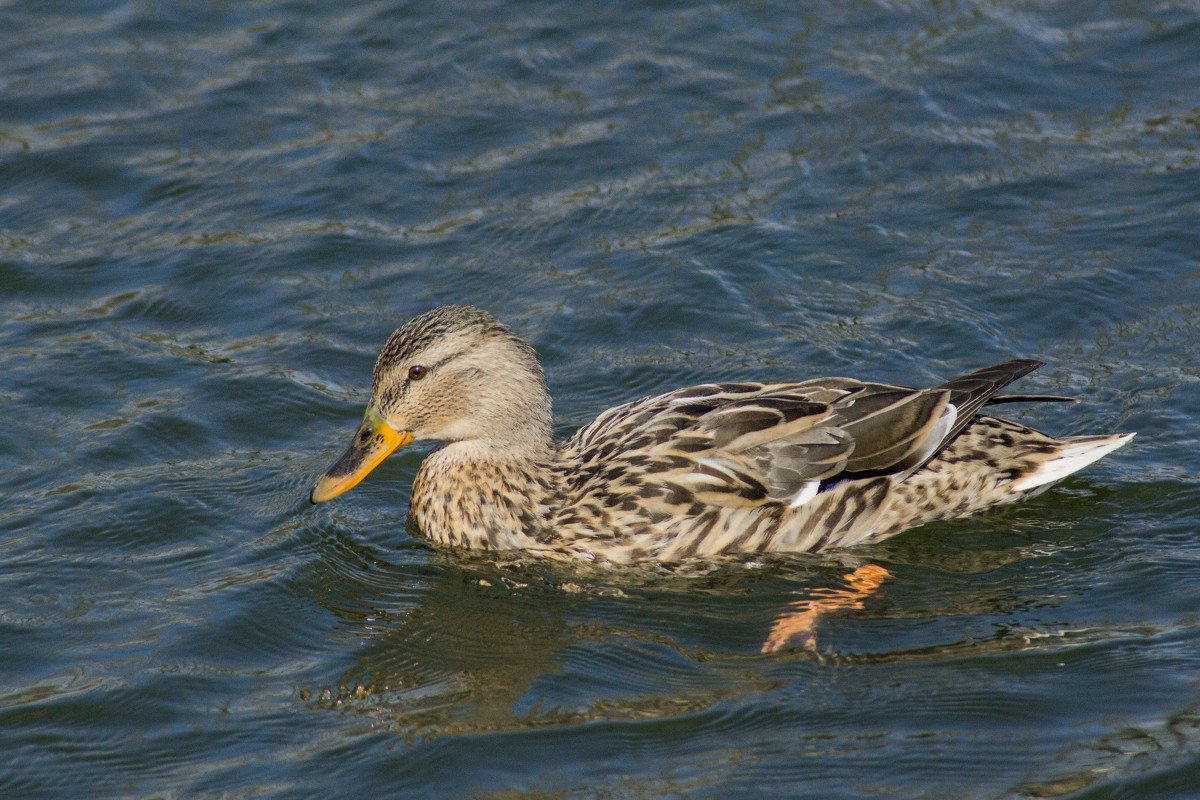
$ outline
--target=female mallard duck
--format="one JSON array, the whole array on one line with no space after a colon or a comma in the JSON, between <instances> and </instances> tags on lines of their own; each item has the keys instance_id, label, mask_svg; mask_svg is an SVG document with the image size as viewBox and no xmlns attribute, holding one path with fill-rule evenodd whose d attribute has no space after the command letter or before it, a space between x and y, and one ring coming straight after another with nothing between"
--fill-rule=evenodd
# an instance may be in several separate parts
<instances>
[{"instance_id":1,"label":"female mallard duck","mask_svg":"<svg viewBox=\"0 0 1200 800\"><path fill-rule=\"evenodd\" d=\"M376 361L367 413L350 446L314 487L310 499L317 504L349 490L394 450L415 439L441 441L422 464L413 484L410 512L421 532L436 543L481 549L517 549L552 555L622 563L769 551L814 552L877 541L929 521L960 516L1033 495L1127 443L1134 434L1054 438L1011 421L978 413L987 402L1067 399L1035 396L996 397L998 390L1043 364L1033 360L1012 360L927 389L911 389L844 378L825 378L796 383L729 382L690 387L612 407L561 445L554 441L550 398L535 350L487 313L472 307L445 305L411 320L391 336Z\"/></svg>"}]
</instances>

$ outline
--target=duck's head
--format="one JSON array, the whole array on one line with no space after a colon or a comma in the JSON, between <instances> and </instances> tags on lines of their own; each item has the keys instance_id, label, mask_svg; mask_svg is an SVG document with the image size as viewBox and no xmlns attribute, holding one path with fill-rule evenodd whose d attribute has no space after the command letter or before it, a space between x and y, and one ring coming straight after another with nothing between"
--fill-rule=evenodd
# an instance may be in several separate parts
<instances>
[{"instance_id":1,"label":"duck's head","mask_svg":"<svg viewBox=\"0 0 1200 800\"><path fill-rule=\"evenodd\" d=\"M410 441L426 439L459 444L477 451L481 458L540 458L553 448L551 404L541 367L532 348L486 312L467 306L442 306L415 318L394 332L381 351L374 370L371 395L363 421L348 448L317 483L309 497L314 504L328 500L352 488L388 455Z\"/></svg>"}]
</instances>

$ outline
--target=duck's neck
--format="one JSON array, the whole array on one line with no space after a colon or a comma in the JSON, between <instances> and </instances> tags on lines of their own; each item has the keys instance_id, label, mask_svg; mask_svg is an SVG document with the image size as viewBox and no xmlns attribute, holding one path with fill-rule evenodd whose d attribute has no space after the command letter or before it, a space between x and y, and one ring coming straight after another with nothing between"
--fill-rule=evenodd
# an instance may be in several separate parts
<instances>
[{"instance_id":1,"label":"duck's neck","mask_svg":"<svg viewBox=\"0 0 1200 800\"><path fill-rule=\"evenodd\" d=\"M478 464L506 464L529 463L538 464L552 461L557 457L558 447L548 434L543 437L515 436L512 440L498 439L489 441L473 440L446 442L437 447L426 460L437 458L446 467L457 468L461 465Z\"/></svg>"},{"instance_id":2,"label":"duck's neck","mask_svg":"<svg viewBox=\"0 0 1200 800\"><path fill-rule=\"evenodd\" d=\"M475 399L472 412L435 435L444 443L438 451L454 463L542 461L552 459L556 453L552 407L549 395L543 382L529 377L524 385L515 379L508 392L491 391Z\"/></svg>"},{"instance_id":3,"label":"duck's neck","mask_svg":"<svg viewBox=\"0 0 1200 800\"><path fill-rule=\"evenodd\" d=\"M527 438L518 446L474 440L448 443L434 451L426 458L413 483L410 513L425 536L438 543L475 549L539 549L547 545L551 534L545 523L546 513L556 492L553 465L558 450L548 435L545 441L536 446Z\"/></svg>"}]
</instances>

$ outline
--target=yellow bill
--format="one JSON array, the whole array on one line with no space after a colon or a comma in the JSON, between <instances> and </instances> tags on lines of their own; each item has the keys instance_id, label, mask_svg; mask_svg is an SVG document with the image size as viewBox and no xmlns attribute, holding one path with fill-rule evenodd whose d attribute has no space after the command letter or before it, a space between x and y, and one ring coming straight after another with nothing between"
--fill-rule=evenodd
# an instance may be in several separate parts
<instances>
[{"instance_id":1,"label":"yellow bill","mask_svg":"<svg viewBox=\"0 0 1200 800\"><path fill-rule=\"evenodd\" d=\"M329 500L351 489L390 454L413 439L409 431L398 432L388 425L373 407L369 405L363 421L350 445L312 489L309 500L314 504Z\"/></svg>"}]
</instances>

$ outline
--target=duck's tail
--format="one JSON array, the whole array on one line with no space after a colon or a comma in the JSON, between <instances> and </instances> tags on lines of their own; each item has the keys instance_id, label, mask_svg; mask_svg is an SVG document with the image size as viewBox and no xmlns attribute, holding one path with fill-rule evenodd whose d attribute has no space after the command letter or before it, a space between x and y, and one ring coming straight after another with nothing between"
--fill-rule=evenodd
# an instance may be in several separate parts
<instances>
[{"instance_id":1,"label":"duck's tail","mask_svg":"<svg viewBox=\"0 0 1200 800\"><path fill-rule=\"evenodd\" d=\"M1129 442L1137 434L1128 433L1113 435L1100 435L1069 437L1058 440L1061 446L1054 455L1043 462L1034 470L1016 479L1011 486L1012 491L1026 492L1049 486L1092 463Z\"/></svg>"}]
</instances>

